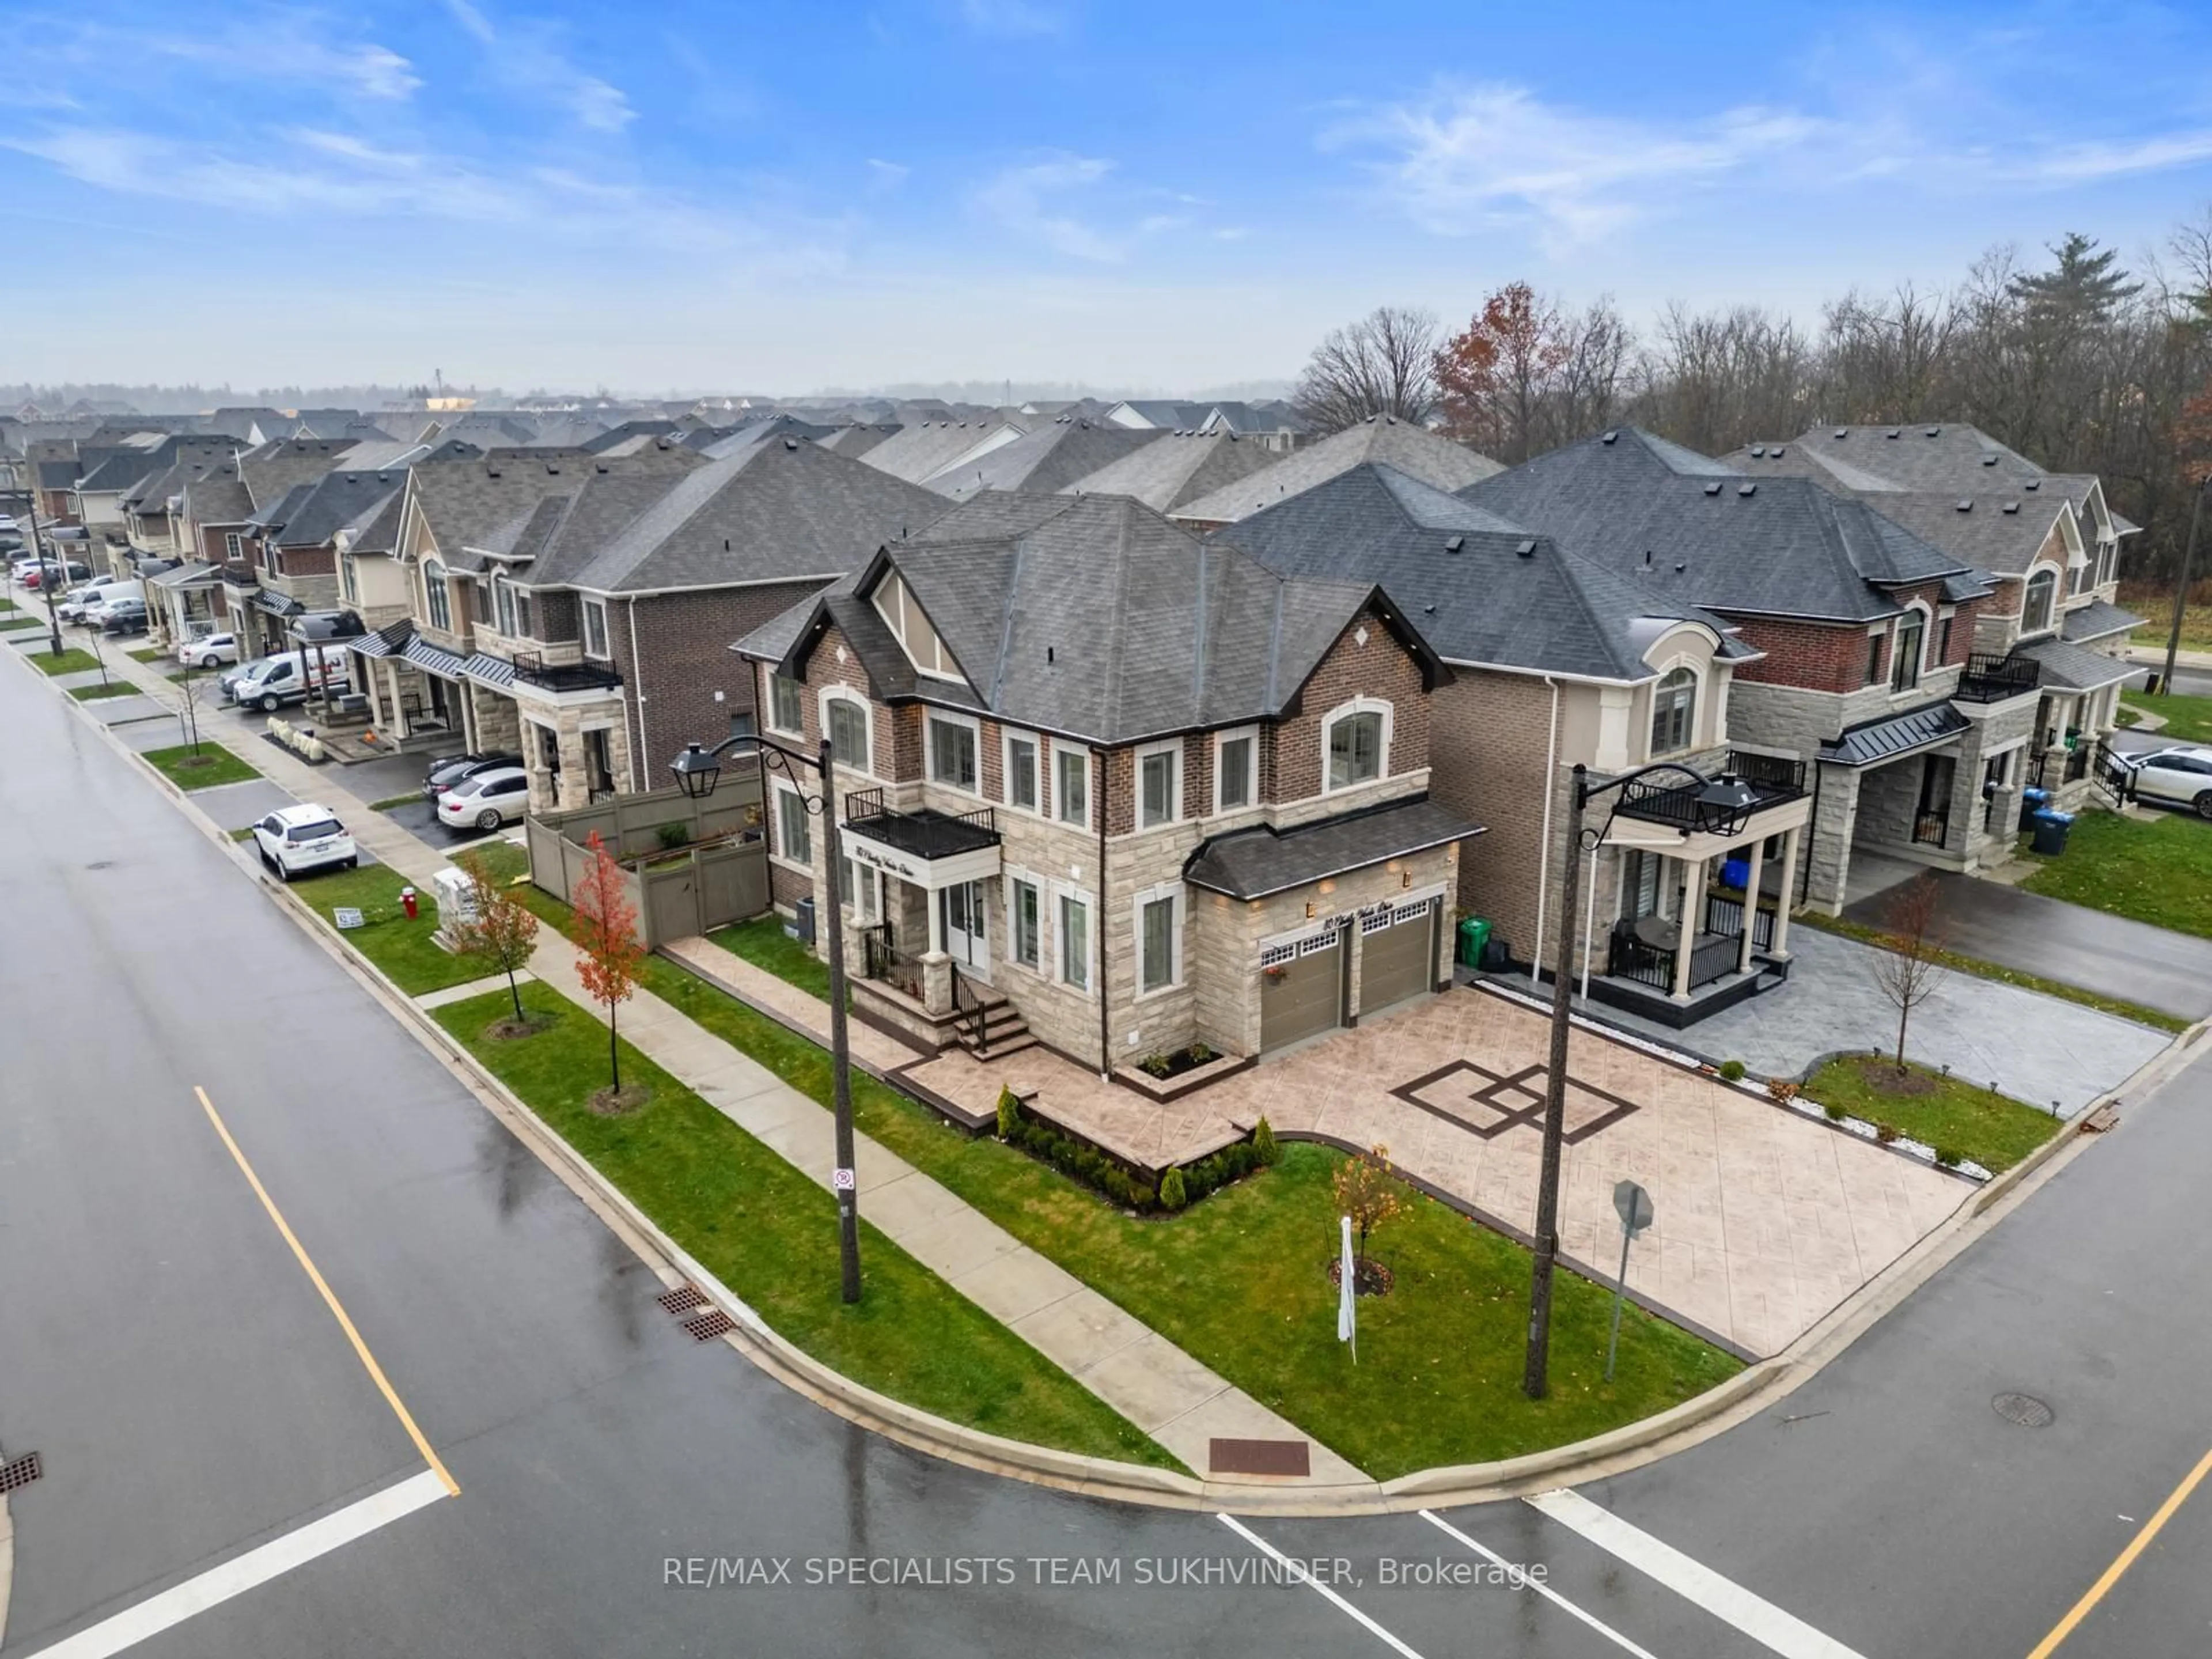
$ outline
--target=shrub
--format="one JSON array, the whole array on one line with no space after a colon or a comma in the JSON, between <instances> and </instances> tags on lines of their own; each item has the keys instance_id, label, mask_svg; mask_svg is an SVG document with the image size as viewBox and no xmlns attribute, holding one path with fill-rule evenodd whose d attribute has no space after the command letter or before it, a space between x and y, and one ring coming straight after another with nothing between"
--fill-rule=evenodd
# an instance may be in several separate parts
<instances>
[{"instance_id":1,"label":"shrub","mask_svg":"<svg viewBox=\"0 0 2212 1659\"><path fill-rule=\"evenodd\" d=\"M1170 1211L1179 1211L1185 1206L1187 1200L1184 1178L1180 1169L1170 1168L1161 1181L1159 1190L1159 1201L1164 1207Z\"/></svg>"},{"instance_id":2,"label":"shrub","mask_svg":"<svg viewBox=\"0 0 2212 1659\"><path fill-rule=\"evenodd\" d=\"M1262 1164L1271 1166L1279 1160L1280 1154L1274 1133L1266 1116L1262 1115L1255 1125L1251 1143Z\"/></svg>"},{"instance_id":3,"label":"shrub","mask_svg":"<svg viewBox=\"0 0 2212 1659\"><path fill-rule=\"evenodd\" d=\"M1720 1068L1720 1074L1724 1079L1734 1082L1741 1080L1746 1074L1746 1066L1741 1060L1731 1059L1723 1062Z\"/></svg>"},{"instance_id":4,"label":"shrub","mask_svg":"<svg viewBox=\"0 0 2212 1659\"><path fill-rule=\"evenodd\" d=\"M1832 1122L1841 1122L1846 1115L1842 1105L1833 1103L1827 1103L1823 1105L1823 1109L1829 1121Z\"/></svg>"},{"instance_id":5,"label":"shrub","mask_svg":"<svg viewBox=\"0 0 2212 1659\"><path fill-rule=\"evenodd\" d=\"M997 1133L1002 1140L1013 1141L1017 1137L1017 1132L1022 1125L1018 1103L1010 1088L1002 1088L997 1104Z\"/></svg>"},{"instance_id":6,"label":"shrub","mask_svg":"<svg viewBox=\"0 0 2212 1659\"><path fill-rule=\"evenodd\" d=\"M1935 1150L1935 1158L1937 1164L1944 1168L1955 1168L1961 1163L1963 1154L1954 1147L1939 1146Z\"/></svg>"},{"instance_id":7,"label":"shrub","mask_svg":"<svg viewBox=\"0 0 2212 1659\"><path fill-rule=\"evenodd\" d=\"M1770 1078L1766 1083L1766 1090L1771 1098L1778 1103L1786 1103L1796 1097L1801 1091L1801 1085L1781 1078Z\"/></svg>"},{"instance_id":8,"label":"shrub","mask_svg":"<svg viewBox=\"0 0 2212 1659\"><path fill-rule=\"evenodd\" d=\"M1875 1136L1880 1144L1889 1145L1899 1139L1900 1132L1896 1126L1885 1122L1878 1122L1875 1126Z\"/></svg>"},{"instance_id":9,"label":"shrub","mask_svg":"<svg viewBox=\"0 0 2212 1659\"><path fill-rule=\"evenodd\" d=\"M1194 1064L1200 1065L1210 1063L1217 1056L1210 1046L1201 1042L1194 1042L1187 1050Z\"/></svg>"},{"instance_id":10,"label":"shrub","mask_svg":"<svg viewBox=\"0 0 2212 1659\"><path fill-rule=\"evenodd\" d=\"M1140 1062L1141 1069L1157 1079L1166 1079L1171 1068L1171 1060L1165 1053L1155 1053L1147 1056Z\"/></svg>"},{"instance_id":11,"label":"shrub","mask_svg":"<svg viewBox=\"0 0 2212 1659\"><path fill-rule=\"evenodd\" d=\"M673 850L688 845L691 839L691 830L688 823L678 821L672 821L658 826L655 834L659 845L664 850Z\"/></svg>"}]
</instances>

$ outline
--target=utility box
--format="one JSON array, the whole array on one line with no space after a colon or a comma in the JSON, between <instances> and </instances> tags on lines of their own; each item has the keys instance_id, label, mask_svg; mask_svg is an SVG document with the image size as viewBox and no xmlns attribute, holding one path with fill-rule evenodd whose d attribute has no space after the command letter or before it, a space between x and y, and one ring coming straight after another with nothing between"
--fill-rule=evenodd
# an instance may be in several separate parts
<instances>
[{"instance_id":1,"label":"utility box","mask_svg":"<svg viewBox=\"0 0 2212 1659\"><path fill-rule=\"evenodd\" d=\"M430 884L439 923L434 938L447 950L458 950L460 941L459 929L477 920L473 885L468 874L456 866L449 866L434 873Z\"/></svg>"}]
</instances>

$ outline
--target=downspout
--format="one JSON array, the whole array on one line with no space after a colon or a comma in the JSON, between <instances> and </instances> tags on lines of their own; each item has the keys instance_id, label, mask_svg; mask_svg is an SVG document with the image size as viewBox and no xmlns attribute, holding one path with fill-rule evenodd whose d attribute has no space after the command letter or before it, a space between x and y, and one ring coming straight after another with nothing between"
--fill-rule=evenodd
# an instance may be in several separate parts
<instances>
[{"instance_id":1,"label":"downspout","mask_svg":"<svg viewBox=\"0 0 2212 1659\"><path fill-rule=\"evenodd\" d=\"M634 598L627 601L628 623L632 651L630 683L637 722L637 741L632 745L631 767L634 790L641 793L646 790L642 769L647 741L645 719L645 696L641 682L641 666L636 626L637 600Z\"/></svg>"},{"instance_id":2,"label":"downspout","mask_svg":"<svg viewBox=\"0 0 2212 1659\"><path fill-rule=\"evenodd\" d=\"M1551 708L1545 769L1537 903L1530 972L1532 986L1539 981L1548 881L1548 860L1552 833L1553 799L1556 786L1556 763L1560 686L1553 676L1547 674L1542 678L1551 691ZM1557 971L1568 972L1567 964L1561 963Z\"/></svg>"},{"instance_id":3,"label":"downspout","mask_svg":"<svg viewBox=\"0 0 2212 1659\"><path fill-rule=\"evenodd\" d=\"M1098 877L1094 907L1094 930L1101 1046L1100 1081L1109 1082L1112 1067L1107 975L1106 927L1107 911L1107 830L1108 816L1107 770L1104 753L1094 746L1090 751L1094 775L1094 793L1097 826Z\"/></svg>"}]
</instances>

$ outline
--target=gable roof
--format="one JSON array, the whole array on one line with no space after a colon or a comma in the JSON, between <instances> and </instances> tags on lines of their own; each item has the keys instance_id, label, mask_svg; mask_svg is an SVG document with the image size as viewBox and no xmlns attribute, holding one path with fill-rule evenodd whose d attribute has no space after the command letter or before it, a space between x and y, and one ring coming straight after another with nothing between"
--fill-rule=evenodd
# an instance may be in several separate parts
<instances>
[{"instance_id":1,"label":"gable roof","mask_svg":"<svg viewBox=\"0 0 2212 1659\"><path fill-rule=\"evenodd\" d=\"M429 532L441 562L450 569L465 574L483 568L482 550L495 545L493 538L549 496L574 495L586 478L605 472L651 473L669 479L704 464L702 457L680 445L663 439L650 450L623 459L601 458L582 449L493 448L477 454L421 461L410 468L409 499Z\"/></svg>"},{"instance_id":2,"label":"gable roof","mask_svg":"<svg viewBox=\"0 0 2212 1659\"><path fill-rule=\"evenodd\" d=\"M958 501L990 489L1049 494L1169 435L1162 430L1095 423L1087 419L1061 416L986 453L969 457L925 480L930 489Z\"/></svg>"},{"instance_id":3,"label":"gable roof","mask_svg":"<svg viewBox=\"0 0 2212 1659\"><path fill-rule=\"evenodd\" d=\"M407 480L405 471L336 471L306 486L289 502L283 520L270 526L270 538L279 547L313 547L331 542L341 530L374 514L388 498L400 494Z\"/></svg>"},{"instance_id":4,"label":"gable roof","mask_svg":"<svg viewBox=\"0 0 2212 1659\"><path fill-rule=\"evenodd\" d=\"M1869 621L1895 614L1899 606L1885 588L1942 580L1950 598L1981 592L1984 584L1972 565L1926 543L1856 498L1838 496L1806 477L1781 477L1754 480L1638 428L1623 428L1564 447L1459 492L1462 497L1554 538L1563 548L1625 575L1651 601L1703 606L1723 614L1748 613L1838 621Z\"/></svg>"},{"instance_id":5,"label":"gable roof","mask_svg":"<svg viewBox=\"0 0 2212 1659\"><path fill-rule=\"evenodd\" d=\"M982 710L1018 725L1109 744L1283 715L1334 642L1369 608L1421 663L1428 684L1449 674L1394 602L1370 583L1279 575L1231 544L1203 541L1126 496L1026 497L1012 509L987 495L906 543L885 546L866 567L737 643L744 655L795 665L826 628L836 624L860 655L878 697L914 696ZM965 686L918 677L868 597L894 572L907 586L968 678Z\"/></svg>"},{"instance_id":6,"label":"gable roof","mask_svg":"<svg viewBox=\"0 0 2212 1659\"><path fill-rule=\"evenodd\" d=\"M240 459L240 476L247 486L257 510L267 507L299 484L316 480L340 464L340 459L352 445L349 440L284 437L246 451Z\"/></svg>"},{"instance_id":7,"label":"gable roof","mask_svg":"<svg viewBox=\"0 0 2212 1659\"><path fill-rule=\"evenodd\" d=\"M1174 508L1174 517L1194 523L1211 525L1234 523L1263 507L1284 501L1367 461L1377 461L1439 489L1455 491L1503 471L1498 462L1418 426L1388 416L1375 416L1292 453L1273 465Z\"/></svg>"},{"instance_id":8,"label":"gable roof","mask_svg":"<svg viewBox=\"0 0 2212 1659\"><path fill-rule=\"evenodd\" d=\"M918 418L860 457L869 465L910 483L920 483L974 453L1013 441L1029 429L1028 425L994 416L974 419Z\"/></svg>"},{"instance_id":9,"label":"gable roof","mask_svg":"<svg viewBox=\"0 0 2212 1659\"><path fill-rule=\"evenodd\" d=\"M1157 511L1170 512L1179 504L1226 486L1276 462L1279 456L1225 429L1203 435L1189 433L1169 433L1064 487L1066 493L1127 495Z\"/></svg>"},{"instance_id":10,"label":"gable roof","mask_svg":"<svg viewBox=\"0 0 2212 1659\"><path fill-rule=\"evenodd\" d=\"M1462 496L1448 495L1386 465L1367 462L1216 532L1214 540L1232 542L1281 572L1375 582L1404 602L1424 634L1448 661L1631 682L1654 678L1644 658L1652 634L1638 619L1697 622L1735 651L1720 619L1694 606L1643 590L1605 566L1564 550L1552 538L1517 525Z\"/></svg>"}]
</instances>

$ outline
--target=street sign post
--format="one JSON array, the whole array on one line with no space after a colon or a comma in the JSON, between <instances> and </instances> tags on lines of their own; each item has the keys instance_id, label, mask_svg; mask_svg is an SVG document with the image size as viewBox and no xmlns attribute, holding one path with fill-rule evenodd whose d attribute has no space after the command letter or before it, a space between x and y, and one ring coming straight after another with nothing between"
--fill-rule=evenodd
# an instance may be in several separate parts
<instances>
[{"instance_id":1,"label":"street sign post","mask_svg":"<svg viewBox=\"0 0 2212 1659\"><path fill-rule=\"evenodd\" d=\"M1633 1180L1622 1180L1614 1188L1613 1202L1623 1225L1623 1244L1612 1316L1605 1378L1609 1383L1613 1378L1630 1246L1634 1236L1653 1224L1655 1211L1648 1191Z\"/></svg>"}]
</instances>

